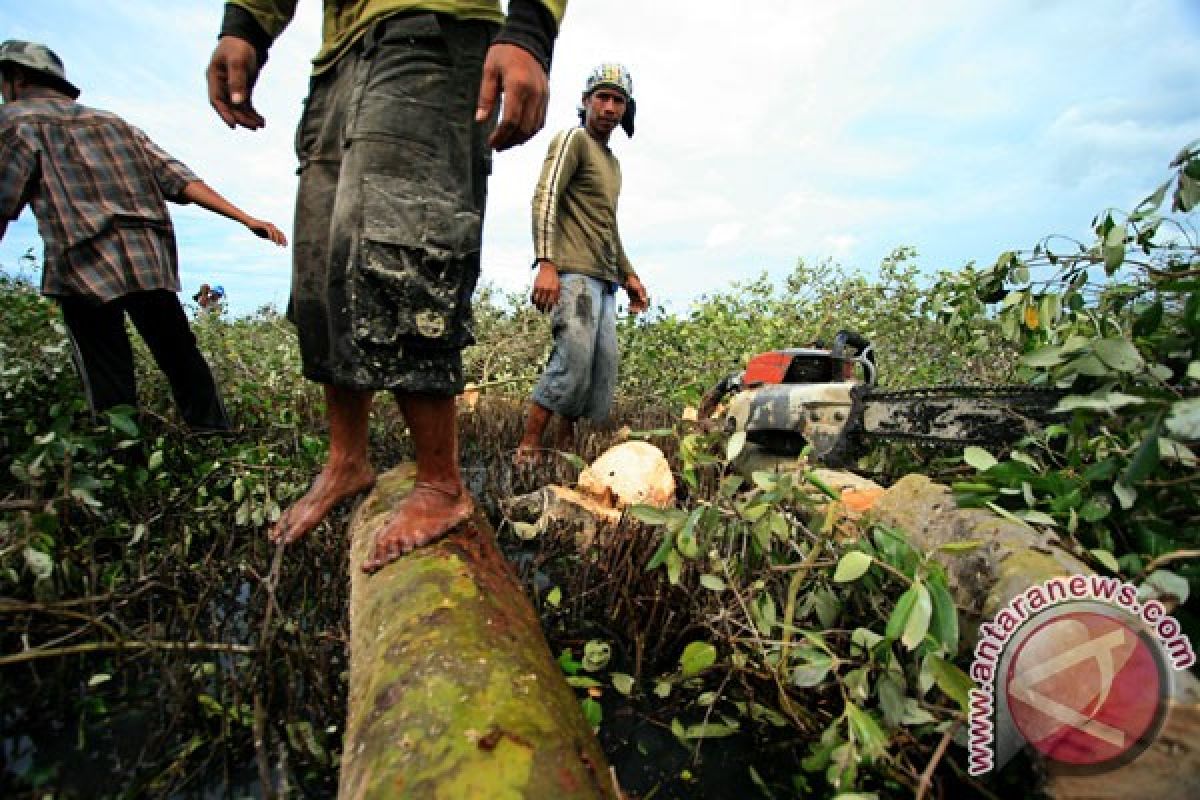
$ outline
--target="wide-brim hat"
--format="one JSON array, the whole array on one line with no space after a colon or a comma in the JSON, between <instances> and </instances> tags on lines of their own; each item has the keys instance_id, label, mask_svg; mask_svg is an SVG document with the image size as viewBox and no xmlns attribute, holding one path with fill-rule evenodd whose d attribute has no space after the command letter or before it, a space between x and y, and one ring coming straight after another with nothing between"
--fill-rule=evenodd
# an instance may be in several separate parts
<instances>
[{"instance_id":1,"label":"wide-brim hat","mask_svg":"<svg viewBox=\"0 0 1200 800\"><path fill-rule=\"evenodd\" d=\"M63 62L54 52L44 45L37 43L18 40L8 40L0 44L0 63L12 63L42 74L50 78L72 98L77 98L81 91L67 79Z\"/></svg>"}]
</instances>

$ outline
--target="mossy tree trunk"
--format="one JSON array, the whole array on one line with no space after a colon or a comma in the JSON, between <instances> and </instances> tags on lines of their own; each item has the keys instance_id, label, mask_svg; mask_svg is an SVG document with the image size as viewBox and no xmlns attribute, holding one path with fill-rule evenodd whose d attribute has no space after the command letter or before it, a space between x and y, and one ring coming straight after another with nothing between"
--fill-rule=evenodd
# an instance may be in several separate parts
<instances>
[{"instance_id":1,"label":"mossy tree trunk","mask_svg":"<svg viewBox=\"0 0 1200 800\"><path fill-rule=\"evenodd\" d=\"M606 760L546 644L536 614L495 543L493 530L480 512L442 541L411 553L369 577L360 570L377 532L412 484L412 465L404 465L383 475L351 521L351 659L349 709L340 780L339 798L616 798Z\"/></svg>"}]
</instances>

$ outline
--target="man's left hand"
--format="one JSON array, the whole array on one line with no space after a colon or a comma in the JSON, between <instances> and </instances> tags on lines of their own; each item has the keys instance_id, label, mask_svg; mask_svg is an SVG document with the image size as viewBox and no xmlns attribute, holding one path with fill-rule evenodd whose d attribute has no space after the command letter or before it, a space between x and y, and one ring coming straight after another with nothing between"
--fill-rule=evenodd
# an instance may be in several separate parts
<instances>
[{"instance_id":1,"label":"man's left hand","mask_svg":"<svg viewBox=\"0 0 1200 800\"><path fill-rule=\"evenodd\" d=\"M502 116L488 141L490 146L501 151L525 142L534 136L544 125L549 93L548 78L540 63L527 51L515 45L498 42L489 48L483 69L483 75L475 118L477 122L483 122L490 118L499 98L503 95Z\"/></svg>"},{"instance_id":2,"label":"man's left hand","mask_svg":"<svg viewBox=\"0 0 1200 800\"><path fill-rule=\"evenodd\" d=\"M647 310L649 306L648 296L644 286L636 275L630 275L626 281L624 287L629 297L629 309L631 313L637 314Z\"/></svg>"}]
</instances>

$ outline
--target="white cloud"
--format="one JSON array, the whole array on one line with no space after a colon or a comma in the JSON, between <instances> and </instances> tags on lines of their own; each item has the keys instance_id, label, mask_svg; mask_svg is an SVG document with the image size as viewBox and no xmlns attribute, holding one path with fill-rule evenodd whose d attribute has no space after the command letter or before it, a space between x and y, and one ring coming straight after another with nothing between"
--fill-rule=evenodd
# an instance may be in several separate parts
<instances>
[{"instance_id":1,"label":"white cloud","mask_svg":"<svg viewBox=\"0 0 1200 800\"><path fill-rule=\"evenodd\" d=\"M709 249L721 248L737 242L746 226L739 222L722 222L714 225L710 230L705 240L705 246Z\"/></svg>"}]
</instances>

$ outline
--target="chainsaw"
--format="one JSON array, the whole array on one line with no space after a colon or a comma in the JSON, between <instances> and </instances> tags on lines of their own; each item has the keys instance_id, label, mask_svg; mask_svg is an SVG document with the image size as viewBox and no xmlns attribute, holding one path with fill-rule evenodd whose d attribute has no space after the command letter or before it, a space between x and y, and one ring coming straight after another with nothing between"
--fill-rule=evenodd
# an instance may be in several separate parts
<instances>
[{"instance_id":1,"label":"chainsaw","mask_svg":"<svg viewBox=\"0 0 1200 800\"><path fill-rule=\"evenodd\" d=\"M745 432L746 441L771 454L796 455L808 448L809 457L828 466L846 466L868 451L875 441L901 441L932 447L960 447L968 445L1009 445L1061 418L1054 410L1066 391L1029 386L942 386L884 391L876 386L878 374L873 346L858 333L839 331L830 349L818 347L777 350L752 356L743 371L726 376L704 396L697 414L702 419L716 418L726 433Z\"/></svg>"}]
</instances>

